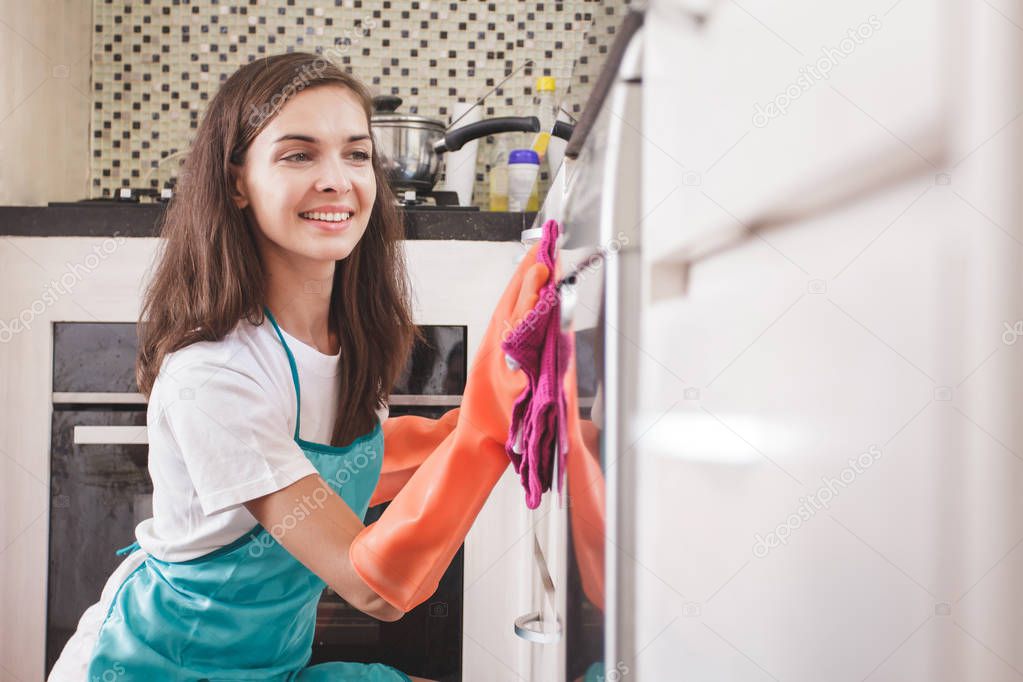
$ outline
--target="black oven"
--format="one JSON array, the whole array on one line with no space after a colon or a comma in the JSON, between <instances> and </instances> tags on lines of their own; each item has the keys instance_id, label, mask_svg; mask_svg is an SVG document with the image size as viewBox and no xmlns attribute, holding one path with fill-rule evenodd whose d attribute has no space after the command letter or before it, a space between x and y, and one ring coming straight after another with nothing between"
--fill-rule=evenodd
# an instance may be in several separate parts
<instances>
[{"instance_id":1,"label":"black oven","mask_svg":"<svg viewBox=\"0 0 1023 682\"><path fill-rule=\"evenodd\" d=\"M53 324L53 406L51 436L51 479L46 636L46 672L47 676L86 608L99 600L104 583L122 560L114 551L133 542L136 524L151 516L152 484L147 470L146 404L133 379L137 340L135 323L66 322ZM385 663L411 674L444 681L461 679L463 548L457 553L433 596L395 623L380 622L351 607L329 588L325 590L318 609L312 663L336 660ZM391 396L390 415L414 414L436 418L459 403L467 371L466 326L422 326L427 343L417 343ZM373 522L387 505L370 508L364 522Z\"/></svg>"}]
</instances>

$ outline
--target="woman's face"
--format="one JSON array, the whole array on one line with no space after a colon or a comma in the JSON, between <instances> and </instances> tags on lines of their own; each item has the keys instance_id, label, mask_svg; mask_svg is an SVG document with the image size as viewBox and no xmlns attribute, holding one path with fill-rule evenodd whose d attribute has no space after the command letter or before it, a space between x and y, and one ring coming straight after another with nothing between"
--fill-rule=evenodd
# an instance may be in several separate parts
<instances>
[{"instance_id":1,"label":"woman's face","mask_svg":"<svg viewBox=\"0 0 1023 682\"><path fill-rule=\"evenodd\" d=\"M350 254L364 234L376 196L376 184L371 159L373 148L366 116L358 98L346 87L331 85L311 88L293 96L252 142L246 153L243 167L236 167L236 204L247 212L258 232L257 237L261 249L274 251L292 261L300 261L300 267L315 267L308 261L321 261L332 269L334 261L344 259Z\"/></svg>"}]
</instances>

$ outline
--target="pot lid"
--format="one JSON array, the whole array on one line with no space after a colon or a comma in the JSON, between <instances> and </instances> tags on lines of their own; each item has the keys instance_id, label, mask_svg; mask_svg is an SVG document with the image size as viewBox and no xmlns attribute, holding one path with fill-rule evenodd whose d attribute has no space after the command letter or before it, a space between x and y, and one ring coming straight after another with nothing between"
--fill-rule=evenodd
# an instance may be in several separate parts
<instances>
[{"instance_id":1,"label":"pot lid","mask_svg":"<svg viewBox=\"0 0 1023 682\"><path fill-rule=\"evenodd\" d=\"M374 113L371 119L372 123L407 123L423 125L438 128L443 131L446 127L443 121L413 114L397 113L396 110L403 101L400 97L392 95L380 95L373 98Z\"/></svg>"}]
</instances>

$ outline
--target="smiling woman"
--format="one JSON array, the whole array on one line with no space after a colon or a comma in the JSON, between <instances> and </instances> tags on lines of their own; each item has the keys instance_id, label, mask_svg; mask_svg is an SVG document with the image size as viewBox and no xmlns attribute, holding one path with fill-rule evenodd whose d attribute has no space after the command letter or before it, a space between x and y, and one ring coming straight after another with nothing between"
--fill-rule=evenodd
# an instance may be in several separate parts
<instances>
[{"instance_id":1,"label":"smiling woman","mask_svg":"<svg viewBox=\"0 0 1023 682\"><path fill-rule=\"evenodd\" d=\"M328 585L353 606L381 620L396 620L404 614L373 591L355 572L347 556L384 469L384 442L407 425L416 427L416 442L399 454L413 463L453 429L457 410L440 420L380 419L416 336L401 245L404 230L372 144L371 97L360 81L314 54L290 53L247 64L224 82L203 118L162 225L163 249L145 295L139 329L137 384L148 400L149 471L153 480L153 517L139 524L131 551L107 582L100 601L88 609L51 672L49 680L140 679L410 680L407 675L386 665L335 661L309 666L319 598Z\"/></svg>"},{"instance_id":2,"label":"smiling woman","mask_svg":"<svg viewBox=\"0 0 1023 682\"><path fill-rule=\"evenodd\" d=\"M378 155L374 153L371 127L372 97L361 81L321 57L304 53L290 53L255 61L240 69L221 86L197 132L164 221L165 251L144 300L137 372L140 391L148 395L165 355L195 342L222 339L240 319L262 324L264 304L277 313L280 324L291 334L325 353L360 359L359 363L342 363L339 383L343 386L332 444L346 443L369 430L419 331L412 322L408 280L401 250L404 229ZM347 221L335 221L336 213L350 213Z\"/></svg>"}]
</instances>

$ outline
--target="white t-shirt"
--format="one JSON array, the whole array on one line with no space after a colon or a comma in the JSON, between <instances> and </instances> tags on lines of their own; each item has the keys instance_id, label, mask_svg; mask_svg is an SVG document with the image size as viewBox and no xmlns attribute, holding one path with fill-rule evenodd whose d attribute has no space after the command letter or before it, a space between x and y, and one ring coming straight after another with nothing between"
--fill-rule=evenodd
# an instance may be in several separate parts
<instances>
[{"instance_id":1,"label":"white t-shirt","mask_svg":"<svg viewBox=\"0 0 1023 682\"><path fill-rule=\"evenodd\" d=\"M166 356L152 389L148 405L149 470L153 483L153 517L139 523L135 532L141 548L162 561L180 561L196 558L234 541L258 524L242 503L283 488L317 471L294 440L296 398L288 357L269 318L257 327L243 318L229 335L216 342L198 342ZM296 361L301 387L301 439L329 444L337 409L340 354L326 355L281 330ZM382 422L388 415L386 407L379 412Z\"/></svg>"}]
</instances>

